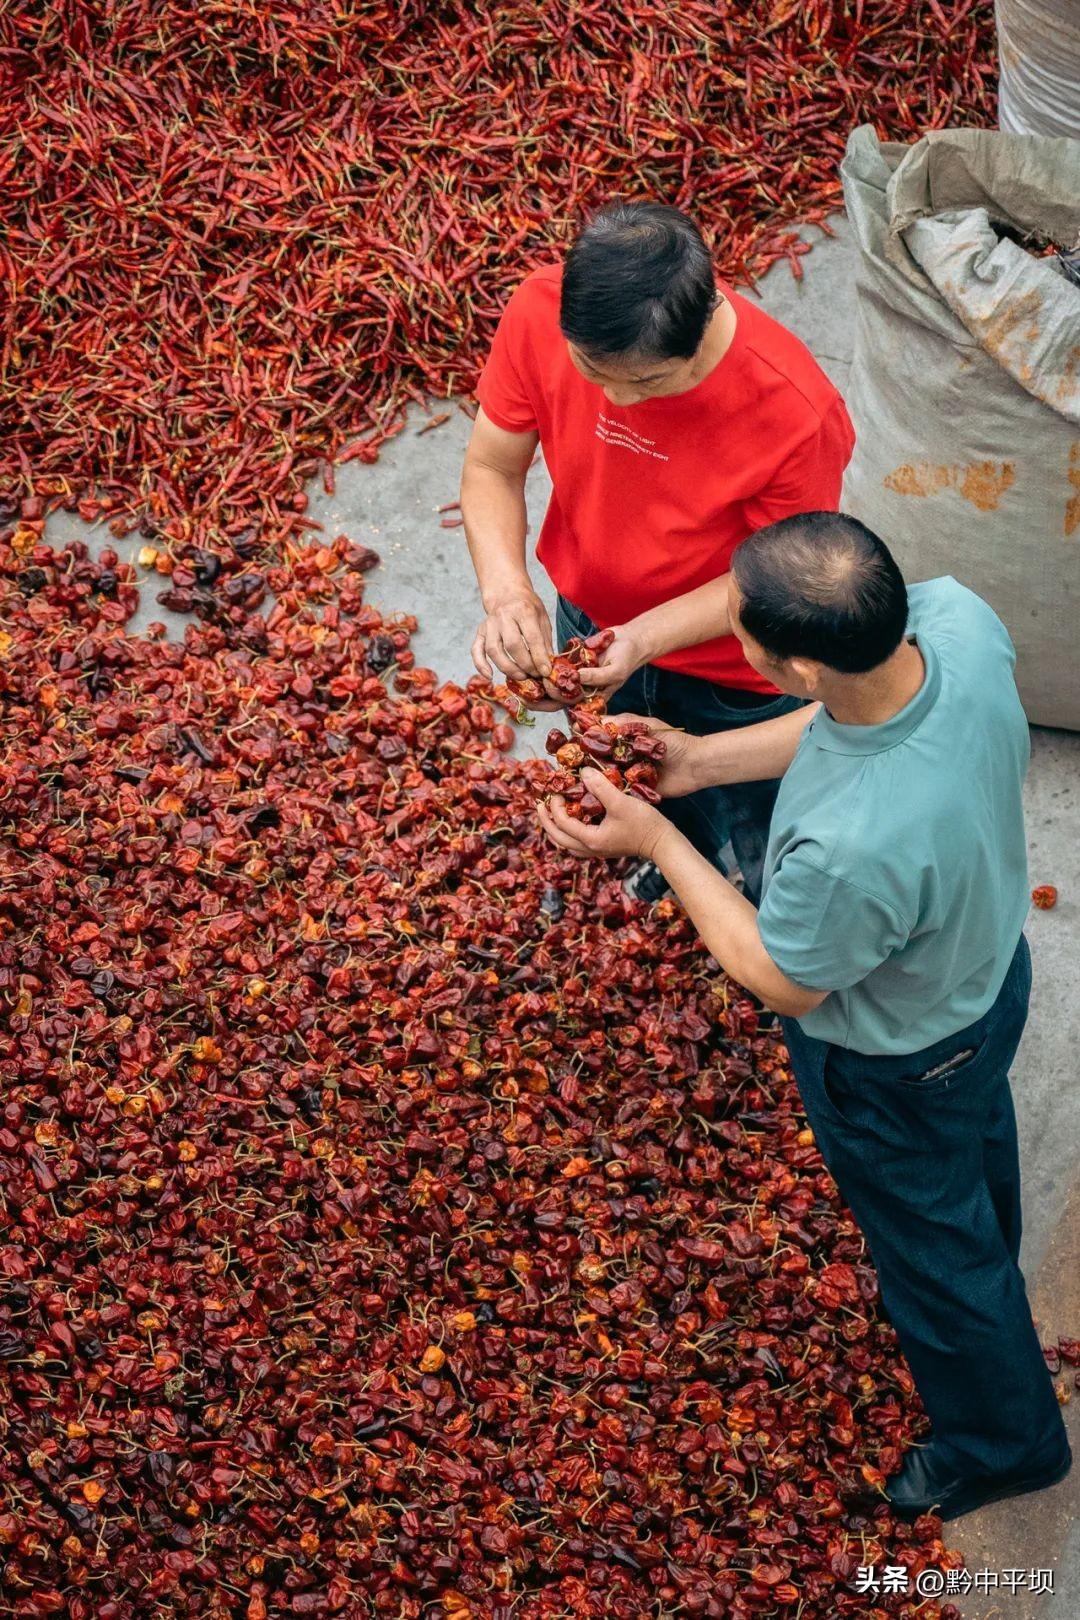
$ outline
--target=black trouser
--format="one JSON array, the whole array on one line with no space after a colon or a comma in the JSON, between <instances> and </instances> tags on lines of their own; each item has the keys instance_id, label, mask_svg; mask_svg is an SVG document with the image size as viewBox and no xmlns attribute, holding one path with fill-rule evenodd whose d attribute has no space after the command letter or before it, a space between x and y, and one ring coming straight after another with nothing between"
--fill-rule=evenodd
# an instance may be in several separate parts
<instances>
[{"instance_id":1,"label":"black trouser","mask_svg":"<svg viewBox=\"0 0 1080 1620\"><path fill-rule=\"evenodd\" d=\"M720 686L707 680L645 664L613 696L608 705L611 713L630 712L656 717L694 734L708 734L748 726L783 714L802 706L801 699L785 696L774 697ZM779 786L778 779L709 788L662 803L663 812L703 855L724 871L719 853L729 841L742 874L746 893L756 905L759 901L769 825ZM589 636L597 627L584 613L560 596L557 603L556 636L561 648L571 636Z\"/></svg>"},{"instance_id":2,"label":"black trouser","mask_svg":"<svg viewBox=\"0 0 1080 1620\"><path fill-rule=\"evenodd\" d=\"M1060 1452L1065 1433L1062 1418L1034 1328L1018 1260L1021 1232L1020 1175L1015 1117L1008 1075L1026 1020L1031 980L1030 953L1022 936L1002 990L988 1014L961 1032L907 1057L868 1057L806 1036L794 1019L783 1020L796 1079L820 1152L869 1243L884 1303L941 1447L964 1470L997 1473ZM962 1060L934 1076L929 1073L958 1058Z\"/></svg>"}]
</instances>

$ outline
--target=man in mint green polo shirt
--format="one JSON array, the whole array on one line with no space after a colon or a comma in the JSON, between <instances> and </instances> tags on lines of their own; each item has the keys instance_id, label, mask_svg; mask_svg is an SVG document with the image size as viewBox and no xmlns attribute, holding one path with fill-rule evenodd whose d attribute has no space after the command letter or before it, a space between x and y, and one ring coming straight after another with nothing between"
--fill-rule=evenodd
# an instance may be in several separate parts
<instances>
[{"instance_id":1,"label":"man in mint green polo shirt","mask_svg":"<svg viewBox=\"0 0 1080 1620\"><path fill-rule=\"evenodd\" d=\"M817 705L743 730L700 738L669 730L660 790L674 797L707 785L783 777L769 835L761 908L757 910L653 808L614 789L597 771L585 775L606 816L596 828L569 819L557 797L540 806L540 819L554 841L579 855L638 855L657 863L721 966L782 1016L796 1080L820 1150L868 1240L887 1309L933 1426L929 1445L912 1450L885 1488L896 1512L910 1519L933 1509L952 1519L990 1501L1055 1484L1072 1462L1063 1422L1035 1332L1018 1263L1021 1224L1019 1160L1008 1072L1026 1020L1031 972L1022 928L1029 900L1021 791L1029 757L1028 730L1013 679L1014 652L1007 631L986 603L950 578L906 588L885 544L857 521L832 512L786 519L749 537L732 559L731 620L748 662L781 690Z\"/></svg>"}]
</instances>

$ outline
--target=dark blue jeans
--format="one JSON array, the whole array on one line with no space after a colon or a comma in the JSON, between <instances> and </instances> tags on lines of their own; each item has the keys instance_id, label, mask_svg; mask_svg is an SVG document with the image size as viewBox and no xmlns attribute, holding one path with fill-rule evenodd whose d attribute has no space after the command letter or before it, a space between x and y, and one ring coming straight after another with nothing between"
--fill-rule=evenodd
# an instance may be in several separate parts
<instances>
[{"instance_id":1,"label":"dark blue jeans","mask_svg":"<svg viewBox=\"0 0 1080 1620\"><path fill-rule=\"evenodd\" d=\"M713 787L662 803L663 812L700 852L723 872L720 852L729 841L743 877L745 892L755 905L759 903L764 859L771 817L779 786L778 780ZM645 664L611 697L608 711L658 717L693 734L709 734L755 724L803 706L800 699L784 696L773 698L720 686L708 681ZM560 596L557 603L556 636L560 649L571 636L589 636L598 628L583 612Z\"/></svg>"},{"instance_id":2,"label":"dark blue jeans","mask_svg":"<svg viewBox=\"0 0 1080 1620\"><path fill-rule=\"evenodd\" d=\"M1027 942L1021 937L1002 990L990 1011L974 1024L937 1044L903 1057L866 1056L808 1037L794 1019L783 1019L795 1076L820 1152L869 1244L884 1304L941 1447L964 1470L995 1473L1059 1451L1064 1434L1062 1418L1037 1338L1018 1262L1021 1232L1020 1175L1015 1117L1008 1075L1026 1020L1032 972Z\"/></svg>"}]
</instances>

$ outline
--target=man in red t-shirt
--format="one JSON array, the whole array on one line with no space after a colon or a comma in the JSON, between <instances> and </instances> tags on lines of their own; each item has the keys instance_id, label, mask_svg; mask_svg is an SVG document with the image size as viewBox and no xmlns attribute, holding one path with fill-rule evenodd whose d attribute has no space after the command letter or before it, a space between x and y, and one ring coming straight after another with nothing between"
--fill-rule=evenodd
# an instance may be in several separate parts
<instances>
[{"instance_id":1,"label":"man in red t-shirt","mask_svg":"<svg viewBox=\"0 0 1080 1620\"><path fill-rule=\"evenodd\" d=\"M552 625L527 573L525 476L539 442L554 486L537 551L559 594L556 628L559 644L600 627L616 629L614 641L597 670L584 676L608 694L611 712L637 711L700 734L755 723L796 707L749 666L731 629L727 603L729 557L746 535L791 514L836 509L854 435L841 396L801 342L749 300L717 282L703 237L688 216L658 203L607 206L580 233L565 263L531 273L508 302L478 387L480 407L462 475L461 510L486 613L472 648L479 672L547 676L552 652ZM757 899L776 782L716 787L665 805L665 811L703 854L720 863L720 850L730 841L751 899ZM635 892L647 898L664 890L649 871L639 875Z\"/></svg>"}]
</instances>

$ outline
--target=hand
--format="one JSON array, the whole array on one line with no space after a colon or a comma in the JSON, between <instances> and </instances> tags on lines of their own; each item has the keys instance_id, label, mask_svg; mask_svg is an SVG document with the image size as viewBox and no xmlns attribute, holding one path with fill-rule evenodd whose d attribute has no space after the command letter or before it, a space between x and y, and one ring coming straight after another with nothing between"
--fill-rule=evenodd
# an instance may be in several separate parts
<instances>
[{"instance_id":1,"label":"hand","mask_svg":"<svg viewBox=\"0 0 1080 1620\"><path fill-rule=\"evenodd\" d=\"M616 857L633 855L652 860L662 836L670 830L670 825L656 808L633 796L618 789L599 771L590 767L581 772L581 781L605 808L604 820L595 825L580 822L566 815L562 797L557 795L537 806L538 818L549 838L563 849L581 857Z\"/></svg>"},{"instance_id":2,"label":"hand","mask_svg":"<svg viewBox=\"0 0 1080 1620\"><path fill-rule=\"evenodd\" d=\"M625 625L614 627L614 639L601 655L598 663L594 667L582 670L580 676L582 685L591 691L600 691L608 698L629 679L636 671L650 660L650 648L632 621Z\"/></svg>"},{"instance_id":3,"label":"hand","mask_svg":"<svg viewBox=\"0 0 1080 1620\"><path fill-rule=\"evenodd\" d=\"M682 796L693 792L707 784L697 768L698 757L705 739L673 727L657 717L644 717L631 714L619 714L611 717L610 723L620 728L645 730L662 738L666 746L665 758L657 764L658 773L657 789L663 798Z\"/></svg>"},{"instance_id":4,"label":"hand","mask_svg":"<svg viewBox=\"0 0 1080 1620\"><path fill-rule=\"evenodd\" d=\"M540 598L527 587L492 604L480 626L471 649L474 666L485 679L492 679L491 663L509 677L545 677L550 673L553 641L550 619Z\"/></svg>"}]
</instances>

